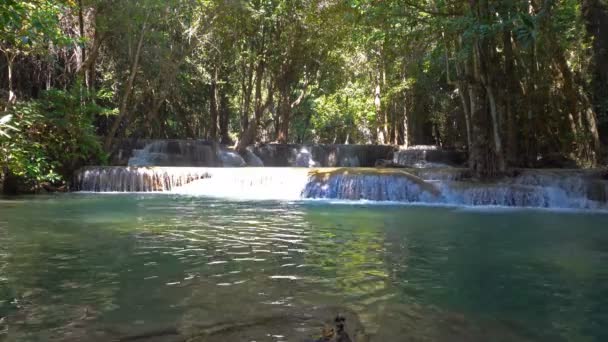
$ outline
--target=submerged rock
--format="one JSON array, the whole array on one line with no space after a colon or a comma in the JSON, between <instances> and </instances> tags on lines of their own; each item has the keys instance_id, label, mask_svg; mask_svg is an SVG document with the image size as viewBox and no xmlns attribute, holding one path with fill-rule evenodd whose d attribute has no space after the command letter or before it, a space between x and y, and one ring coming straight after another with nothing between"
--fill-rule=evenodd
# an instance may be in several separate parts
<instances>
[{"instance_id":1,"label":"submerged rock","mask_svg":"<svg viewBox=\"0 0 608 342\"><path fill-rule=\"evenodd\" d=\"M189 336L188 342L210 342L267 340L270 334L275 338L281 340L315 342L313 341L334 342L367 342L368 338L357 313L343 307L325 306L286 308L273 310L253 316L240 317L232 321L227 321L201 324L193 315L194 322L187 318L179 330L183 336ZM335 322L336 314L345 321ZM342 324L342 331L337 327Z\"/></svg>"}]
</instances>

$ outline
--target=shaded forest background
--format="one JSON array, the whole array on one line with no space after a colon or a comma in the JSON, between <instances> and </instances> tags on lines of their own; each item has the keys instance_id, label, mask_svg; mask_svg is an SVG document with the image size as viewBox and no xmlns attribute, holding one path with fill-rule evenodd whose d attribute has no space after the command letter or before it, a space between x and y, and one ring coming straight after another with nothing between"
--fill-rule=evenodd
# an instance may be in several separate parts
<instances>
[{"instance_id":1,"label":"shaded forest background","mask_svg":"<svg viewBox=\"0 0 608 342\"><path fill-rule=\"evenodd\" d=\"M0 161L4 175L15 175L33 184L66 180L76 168L89 163L104 163L122 138L202 138L234 146L238 151L255 142L392 144L396 145L429 144L469 151L469 166L478 177L494 177L510 168L549 165L593 167L602 162L608 124L608 5L605 0L298 0L4 0L0 6Z\"/></svg>"}]
</instances>

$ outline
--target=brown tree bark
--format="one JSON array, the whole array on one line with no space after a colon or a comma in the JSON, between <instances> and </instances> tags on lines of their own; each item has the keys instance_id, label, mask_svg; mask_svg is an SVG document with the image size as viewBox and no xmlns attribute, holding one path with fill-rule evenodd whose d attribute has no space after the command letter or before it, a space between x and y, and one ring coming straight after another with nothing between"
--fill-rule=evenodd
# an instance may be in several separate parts
<instances>
[{"instance_id":1,"label":"brown tree bark","mask_svg":"<svg viewBox=\"0 0 608 342\"><path fill-rule=\"evenodd\" d=\"M287 143L289 139L289 128L291 112L290 97L290 88L288 84L282 84L279 90L279 102L278 115L279 121L277 138L277 142L282 143Z\"/></svg>"},{"instance_id":2,"label":"brown tree bark","mask_svg":"<svg viewBox=\"0 0 608 342\"><path fill-rule=\"evenodd\" d=\"M6 109L9 109L12 105L16 103L17 97L14 89L13 78L13 71L14 61L16 57L16 54L5 53L7 61L8 80L8 84L9 94Z\"/></svg>"},{"instance_id":3,"label":"brown tree bark","mask_svg":"<svg viewBox=\"0 0 608 342\"><path fill-rule=\"evenodd\" d=\"M114 138L122 122L127 114L127 108L133 88L133 84L137 73L142 46L147 27L147 17L143 22L135 54L132 63L129 76L125 85L119 108L119 113L106 137L104 144L104 148L107 152L111 149Z\"/></svg>"},{"instance_id":4,"label":"brown tree bark","mask_svg":"<svg viewBox=\"0 0 608 342\"><path fill-rule=\"evenodd\" d=\"M260 121L265 110L272 100L273 89L271 83L269 84L268 91L268 97L266 103L262 103L262 83L266 67L266 64L263 59L258 62L255 73L255 87L254 110L254 117L252 122L250 122L245 132L241 134L241 135L235 149L240 153L244 152L247 147L255 142Z\"/></svg>"},{"instance_id":5,"label":"brown tree bark","mask_svg":"<svg viewBox=\"0 0 608 342\"><path fill-rule=\"evenodd\" d=\"M582 0L582 12L585 23L587 33L593 40L593 52L591 69L592 77L591 91L592 95L591 100L594 106L595 111L599 117L603 118L605 123L599 128L602 138L607 139L603 142L608 143L608 116L608 3L600 0Z\"/></svg>"},{"instance_id":6,"label":"brown tree bark","mask_svg":"<svg viewBox=\"0 0 608 342\"><path fill-rule=\"evenodd\" d=\"M510 166L518 164L518 150L517 131L515 110L516 104L515 99L521 96L517 82L515 73L511 31L506 28L503 31L504 67L504 74L506 90L505 91L504 101L506 125L506 138L505 155L507 163Z\"/></svg>"},{"instance_id":7,"label":"brown tree bark","mask_svg":"<svg viewBox=\"0 0 608 342\"><path fill-rule=\"evenodd\" d=\"M408 94L405 90L404 92L403 115L403 135L402 139L403 143L402 146L406 148L409 146L409 138L410 140L409 134L408 105Z\"/></svg>"},{"instance_id":8,"label":"brown tree bark","mask_svg":"<svg viewBox=\"0 0 608 342\"><path fill-rule=\"evenodd\" d=\"M211 82L209 90L209 103L210 107L209 111L210 115L209 140L216 141L217 137L218 119L218 115L217 92L217 70L215 70L214 76Z\"/></svg>"},{"instance_id":9,"label":"brown tree bark","mask_svg":"<svg viewBox=\"0 0 608 342\"><path fill-rule=\"evenodd\" d=\"M385 126L385 115L382 110L381 91L380 76L379 71L375 78L374 97L374 104L376 113L377 127L377 144L385 144L386 140L386 131L384 130Z\"/></svg>"},{"instance_id":10,"label":"brown tree bark","mask_svg":"<svg viewBox=\"0 0 608 342\"><path fill-rule=\"evenodd\" d=\"M242 83L243 103L241 110L241 135L246 131L249 124L249 121L251 102L253 87L253 67L254 69L253 62L248 65L248 66L243 68L244 74L247 76L243 79Z\"/></svg>"},{"instance_id":11,"label":"brown tree bark","mask_svg":"<svg viewBox=\"0 0 608 342\"><path fill-rule=\"evenodd\" d=\"M231 140L229 134L229 119L230 113L228 91L228 87L227 80L223 80L221 87L219 89L219 121L220 143L223 144L230 144Z\"/></svg>"}]
</instances>

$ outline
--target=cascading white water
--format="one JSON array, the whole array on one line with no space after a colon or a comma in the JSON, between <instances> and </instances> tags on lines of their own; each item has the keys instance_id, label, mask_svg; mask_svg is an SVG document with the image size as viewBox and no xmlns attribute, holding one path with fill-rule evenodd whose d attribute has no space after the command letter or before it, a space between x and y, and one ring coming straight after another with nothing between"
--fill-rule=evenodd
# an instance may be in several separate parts
<instances>
[{"instance_id":1,"label":"cascading white water","mask_svg":"<svg viewBox=\"0 0 608 342\"><path fill-rule=\"evenodd\" d=\"M467 171L463 169L427 170L398 170L347 168L338 169L276 168L272 167L234 168L155 167L151 168L118 167L93 167L82 170L75 181L79 190L87 191L107 192L111 191L130 192L163 191L181 194L265 200L331 199L412 202L463 205L486 205L530 207L592 209L607 209L608 181L591 172L522 170L517 176L493 183L482 183L466 180Z\"/></svg>"},{"instance_id":2,"label":"cascading white water","mask_svg":"<svg viewBox=\"0 0 608 342\"><path fill-rule=\"evenodd\" d=\"M195 180L209 177L207 169L194 167L89 167L81 170L76 176L75 183L76 188L81 191L98 192L157 192L170 191L178 187L189 183Z\"/></svg>"},{"instance_id":3,"label":"cascading white water","mask_svg":"<svg viewBox=\"0 0 608 342\"><path fill-rule=\"evenodd\" d=\"M337 173L331 172L311 175L301 196L307 198L386 201L409 202L436 202L439 198L439 192L432 183L425 182L414 175L402 171L376 174L372 172L350 172L346 168Z\"/></svg>"},{"instance_id":4,"label":"cascading white water","mask_svg":"<svg viewBox=\"0 0 608 342\"><path fill-rule=\"evenodd\" d=\"M276 200L297 200L302 198L302 192L308 181L308 169L300 168L249 167L251 168L209 168L206 172L209 176L174 189L174 193L182 194L241 199Z\"/></svg>"}]
</instances>

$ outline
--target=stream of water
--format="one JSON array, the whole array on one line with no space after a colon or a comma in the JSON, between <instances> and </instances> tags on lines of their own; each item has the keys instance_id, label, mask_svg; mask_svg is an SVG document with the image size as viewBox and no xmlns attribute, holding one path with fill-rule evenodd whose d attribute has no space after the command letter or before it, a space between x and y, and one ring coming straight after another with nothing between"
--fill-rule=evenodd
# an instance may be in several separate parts
<instances>
[{"instance_id":1,"label":"stream of water","mask_svg":"<svg viewBox=\"0 0 608 342\"><path fill-rule=\"evenodd\" d=\"M359 341L607 341L608 337L608 213L596 212L410 206L263 201L231 201L172 194L71 194L56 196L25 197L0 201L0 341L109 341L140 336L142 341L209 341L312 341L319 336L323 323L339 313L347 316L347 326Z\"/></svg>"}]
</instances>

